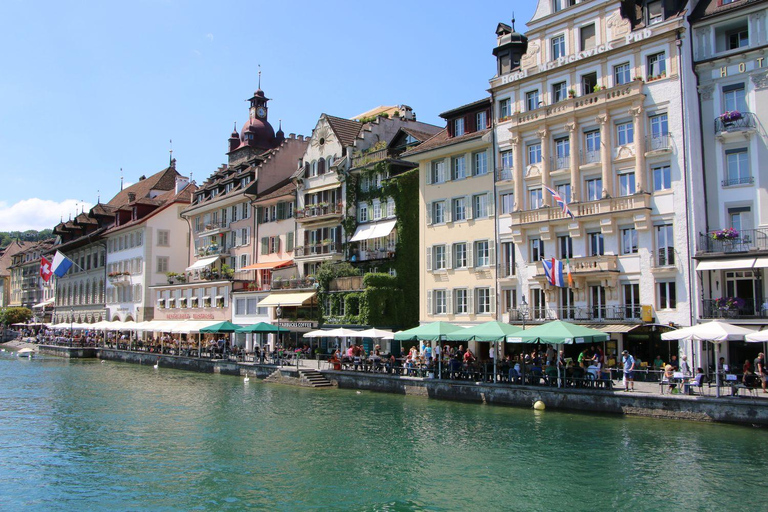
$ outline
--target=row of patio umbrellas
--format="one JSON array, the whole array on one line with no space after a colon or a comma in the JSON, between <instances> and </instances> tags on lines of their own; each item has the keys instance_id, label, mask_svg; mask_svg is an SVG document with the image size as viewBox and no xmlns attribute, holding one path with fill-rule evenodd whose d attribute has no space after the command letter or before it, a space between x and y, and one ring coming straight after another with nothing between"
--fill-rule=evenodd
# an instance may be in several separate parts
<instances>
[{"instance_id":1,"label":"row of patio umbrellas","mask_svg":"<svg viewBox=\"0 0 768 512\"><path fill-rule=\"evenodd\" d=\"M566 344L590 343L607 341L610 337L602 331L562 321L554 321L525 330L516 326L496 321L490 321L467 328L447 322L436 322L421 325L415 328L395 333L394 339L401 341L419 340L424 341L469 341L523 343Z\"/></svg>"}]
</instances>

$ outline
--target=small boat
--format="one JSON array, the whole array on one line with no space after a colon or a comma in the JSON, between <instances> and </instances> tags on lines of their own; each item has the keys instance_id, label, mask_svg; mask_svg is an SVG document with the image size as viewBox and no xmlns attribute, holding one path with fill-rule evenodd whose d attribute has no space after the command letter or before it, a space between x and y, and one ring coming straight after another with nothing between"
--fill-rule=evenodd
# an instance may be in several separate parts
<instances>
[{"instance_id":1,"label":"small boat","mask_svg":"<svg viewBox=\"0 0 768 512\"><path fill-rule=\"evenodd\" d=\"M30 348L21 348L17 353L18 357L27 357L31 359L34 355L35 354L35 350Z\"/></svg>"}]
</instances>

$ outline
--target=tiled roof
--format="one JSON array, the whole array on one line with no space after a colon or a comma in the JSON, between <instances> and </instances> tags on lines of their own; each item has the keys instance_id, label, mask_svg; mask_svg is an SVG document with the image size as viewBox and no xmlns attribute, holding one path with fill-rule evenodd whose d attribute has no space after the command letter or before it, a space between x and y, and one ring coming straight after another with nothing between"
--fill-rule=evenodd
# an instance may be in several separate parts
<instances>
[{"instance_id":1,"label":"tiled roof","mask_svg":"<svg viewBox=\"0 0 768 512\"><path fill-rule=\"evenodd\" d=\"M324 114L335 134L343 146L351 146L357 137L362 127L362 123L355 121Z\"/></svg>"},{"instance_id":2,"label":"tiled roof","mask_svg":"<svg viewBox=\"0 0 768 512\"><path fill-rule=\"evenodd\" d=\"M431 138L411 150L404 153L400 156L406 157L421 153L438 148L456 144L467 141L476 139L482 137L490 131L490 129L481 130L476 132L472 132L459 137L450 138L448 135L447 129L444 129Z\"/></svg>"},{"instance_id":3,"label":"tiled roof","mask_svg":"<svg viewBox=\"0 0 768 512\"><path fill-rule=\"evenodd\" d=\"M12 256L20 252L23 252L34 245L35 242L13 240L9 246L5 248L5 249L0 257L0 276L7 276L11 273L8 270L12 262Z\"/></svg>"},{"instance_id":4,"label":"tiled roof","mask_svg":"<svg viewBox=\"0 0 768 512\"><path fill-rule=\"evenodd\" d=\"M90 211L91 215L95 215L110 216L114 215L117 208L113 206L107 204L101 203L97 203Z\"/></svg>"},{"instance_id":5,"label":"tiled roof","mask_svg":"<svg viewBox=\"0 0 768 512\"><path fill-rule=\"evenodd\" d=\"M141 224L151 217L168 207L177 203L191 203L193 192L198 189L193 183L189 183L176 195L175 188L164 193L151 200L144 199L140 204L150 204L158 207L149 213L139 218L122 224L118 226L112 225L103 233L106 235L130 227Z\"/></svg>"},{"instance_id":6,"label":"tiled roof","mask_svg":"<svg viewBox=\"0 0 768 512\"><path fill-rule=\"evenodd\" d=\"M296 187L291 180L285 180L283 185L278 185L272 188L272 190L266 191L262 194L260 194L258 198L254 203L257 204L273 199L290 195L292 196L295 195Z\"/></svg>"},{"instance_id":7,"label":"tiled roof","mask_svg":"<svg viewBox=\"0 0 768 512\"><path fill-rule=\"evenodd\" d=\"M171 190L175 188L176 177L180 175L174 167L169 167L122 190L108 202L109 205L117 207L130 203L129 197L129 193L135 193L136 198L150 197L149 196L151 190Z\"/></svg>"},{"instance_id":8,"label":"tiled roof","mask_svg":"<svg viewBox=\"0 0 768 512\"><path fill-rule=\"evenodd\" d=\"M720 6L718 0L701 0L696 6L689 17L689 21L694 22L700 21L701 19L739 9L745 7L765 2L767 0L737 0Z\"/></svg>"},{"instance_id":9,"label":"tiled roof","mask_svg":"<svg viewBox=\"0 0 768 512\"><path fill-rule=\"evenodd\" d=\"M412 136L416 139L422 142L427 140L438 133L443 129L439 127L435 126L433 131L416 130L411 128L401 128L404 132Z\"/></svg>"}]
</instances>

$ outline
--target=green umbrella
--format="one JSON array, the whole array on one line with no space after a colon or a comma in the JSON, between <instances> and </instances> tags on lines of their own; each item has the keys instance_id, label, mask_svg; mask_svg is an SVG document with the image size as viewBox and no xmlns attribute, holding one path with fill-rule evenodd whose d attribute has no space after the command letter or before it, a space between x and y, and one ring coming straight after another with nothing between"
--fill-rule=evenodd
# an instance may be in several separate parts
<instances>
[{"instance_id":1,"label":"green umbrella","mask_svg":"<svg viewBox=\"0 0 768 512\"><path fill-rule=\"evenodd\" d=\"M259 323L242 327L236 330L236 332L241 333L286 333L290 332L290 330L264 322L259 322Z\"/></svg>"},{"instance_id":2,"label":"green umbrella","mask_svg":"<svg viewBox=\"0 0 768 512\"><path fill-rule=\"evenodd\" d=\"M603 342L608 340L609 336L602 331L558 320L537 326L533 328L518 332L507 337L507 342L514 343L533 343L556 344L573 344Z\"/></svg>"},{"instance_id":3,"label":"green umbrella","mask_svg":"<svg viewBox=\"0 0 768 512\"><path fill-rule=\"evenodd\" d=\"M395 333L394 338L397 341L425 340L426 341L439 341L444 336L459 330L463 330L463 327L446 322L433 322L428 324L424 324L414 328Z\"/></svg>"},{"instance_id":4,"label":"green umbrella","mask_svg":"<svg viewBox=\"0 0 768 512\"><path fill-rule=\"evenodd\" d=\"M241 327L228 321L225 321L200 329L199 332L204 333L232 333L237 331Z\"/></svg>"},{"instance_id":5,"label":"green umbrella","mask_svg":"<svg viewBox=\"0 0 768 512\"><path fill-rule=\"evenodd\" d=\"M455 332L446 336L446 339L452 341L466 341L473 340L483 342L489 342L504 341L510 335L521 332L522 328L501 322L495 321L491 321L479 324L463 330L459 332Z\"/></svg>"}]
</instances>

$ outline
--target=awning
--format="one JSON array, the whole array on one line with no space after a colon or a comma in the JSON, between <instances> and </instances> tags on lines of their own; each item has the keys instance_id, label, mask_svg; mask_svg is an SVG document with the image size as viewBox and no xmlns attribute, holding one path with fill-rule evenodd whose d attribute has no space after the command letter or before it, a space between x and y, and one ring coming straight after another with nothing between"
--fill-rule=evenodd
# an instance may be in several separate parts
<instances>
[{"instance_id":1,"label":"awning","mask_svg":"<svg viewBox=\"0 0 768 512\"><path fill-rule=\"evenodd\" d=\"M323 191L330 190L341 187L341 183L335 182L330 184L314 187L309 188L305 188L304 193L314 193Z\"/></svg>"},{"instance_id":2,"label":"awning","mask_svg":"<svg viewBox=\"0 0 768 512\"><path fill-rule=\"evenodd\" d=\"M287 261L282 261L266 262L258 263L241 268L242 271L250 270L271 269L278 268L291 265L294 263L292 259Z\"/></svg>"},{"instance_id":3,"label":"awning","mask_svg":"<svg viewBox=\"0 0 768 512\"><path fill-rule=\"evenodd\" d=\"M389 235L396 225L396 220L388 220L380 222L361 225L357 228L351 240L352 242L385 237Z\"/></svg>"},{"instance_id":4,"label":"awning","mask_svg":"<svg viewBox=\"0 0 768 512\"><path fill-rule=\"evenodd\" d=\"M768 268L768 257L758 257L755 262L754 264L754 268Z\"/></svg>"},{"instance_id":5,"label":"awning","mask_svg":"<svg viewBox=\"0 0 768 512\"><path fill-rule=\"evenodd\" d=\"M205 268L209 266L218 260L221 256L214 256L200 259L192 265L185 270L190 271L199 270Z\"/></svg>"},{"instance_id":6,"label":"awning","mask_svg":"<svg viewBox=\"0 0 768 512\"><path fill-rule=\"evenodd\" d=\"M594 325L590 325L589 327L602 331L606 333L627 333L640 326L639 324L598 324Z\"/></svg>"},{"instance_id":7,"label":"awning","mask_svg":"<svg viewBox=\"0 0 768 512\"><path fill-rule=\"evenodd\" d=\"M696 268L697 271L710 270L718 270L743 269L752 268L755 263L755 257L750 258L746 258L710 261L703 261L699 262Z\"/></svg>"},{"instance_id":8,"label":"awning","mask_svg":"<svg viewBox=\"0 0 768 512\"><path fill-rule=\"evenodd\" d=\"M297 292L295 293L272 293L258 303L256 307L287 306L299 306L311 299L316 295L316 292Z\"/></svg>"},{"instance_id":9,"label":"awning","mask_svg":"<svg viewBox=\"0 0 768 512\"><path fill-rule=\"evenodd\" d=\"M33 308L36 309L44 308L49 305L53 304L56 298L52 298L37 304L33 305Z\"/></svg>"}]
</instances>

